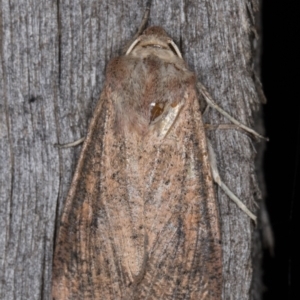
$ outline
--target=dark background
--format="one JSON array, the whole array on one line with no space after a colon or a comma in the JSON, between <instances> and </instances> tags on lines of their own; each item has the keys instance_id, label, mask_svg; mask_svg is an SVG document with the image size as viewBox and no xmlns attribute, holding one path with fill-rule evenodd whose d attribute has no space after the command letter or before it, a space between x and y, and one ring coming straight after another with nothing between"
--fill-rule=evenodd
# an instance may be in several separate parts
<instances>
[{"instance_id":1,"label":"dark background","mask_svg":"<svg viewBox=\"0 0 300 300\"><path fill-rule=\"evenodd\" d=\"M300 73L299 61L300 51L297 45L300 41L299 26L299 9L295 1L273 1L263 0L262 15L263 19L262 26L263 30L262 35L262 81L266 97L268 101L264 108L266 135L270 138L264 158L265 176L267 187L267 207L269 211L275 239L275 249L273 258L266 251L264 261L264 281L266 288L264 299L300 299L300 283L299 276L297 271L300 253L299 248L299 221L300 179L300 95L299 91Z\"/></svg>"}]
</instances>

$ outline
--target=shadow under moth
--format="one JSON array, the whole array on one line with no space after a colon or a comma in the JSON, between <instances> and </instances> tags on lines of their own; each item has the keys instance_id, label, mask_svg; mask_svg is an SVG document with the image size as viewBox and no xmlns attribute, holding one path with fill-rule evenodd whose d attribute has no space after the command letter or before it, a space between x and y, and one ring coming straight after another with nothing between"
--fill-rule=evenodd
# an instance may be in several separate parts
<instances>
[{"instance_id":1,"label":"shadow under moth","mask_svg":"<svg viewBox=\"0 0 300 300\"><path fill-rule=\"evenodd\" d=\"M150 27L132 43L125 54L110 61L107 67L105 85L94 113L65 205L58 234L54 257L52 298L60 299L221 299L222 283L222 251L218 207L214 189L214 180L222 187L205 133L198 99L196 76L188 68L175 44L161 27ZM255 216L237 199L237 204L255 221ZM202 95L209 98L204 87L200 86Z\"/></svg>"}]
</instances>

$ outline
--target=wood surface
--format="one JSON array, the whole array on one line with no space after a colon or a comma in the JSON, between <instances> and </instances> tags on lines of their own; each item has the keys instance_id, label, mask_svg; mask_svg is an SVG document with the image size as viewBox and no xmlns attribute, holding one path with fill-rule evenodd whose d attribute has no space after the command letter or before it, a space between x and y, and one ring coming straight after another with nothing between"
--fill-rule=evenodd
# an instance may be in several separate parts
<instances>
[{"instance_id":1,"label":"wood surface","mask_svg":"<svg viewBox=\"0 0 300 300\"><path fill-rule=\"evenodd\" d=\"M145 9L146 1L77 1L48 1L44 0L18 1L0 0L0 138L0 299L49 299L54 241L62 210L75 168L81 147L59 150L53 144L70 142L85 136L89 123L103 86L105 70L108 61L121 53L122 49L133 36L138 28ZM258 1L236 0L215 0L177 1L152 1L149 24L162 26L180 48L187 63L220 106L243 123L255 128L254 117L260 106L260 89L255 78L255 71L258 67L257 36L255 32L255 17L258 13ZM261 299L261 279L253 276L253 269L259 270L256 260L253 264L252 257L258 241L253 232L255 228L249 218L216 187L220 207L223 251L223 299ZM255 212L260 195L255 170L256 140L239 130L219 130L208 131L217 156L219 172L225 183ZM209 109L203 119L210 124L223 124L229 122L217 112Z\"/></svg>"}]
</instances>

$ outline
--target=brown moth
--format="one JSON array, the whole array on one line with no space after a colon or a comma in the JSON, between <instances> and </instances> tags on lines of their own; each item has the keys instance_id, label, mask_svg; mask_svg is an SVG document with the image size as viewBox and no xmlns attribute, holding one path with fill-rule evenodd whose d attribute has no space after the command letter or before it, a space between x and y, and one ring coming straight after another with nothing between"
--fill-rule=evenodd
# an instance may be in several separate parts
<instances>
[{"instance_id":1,"label":"brown moth","mask_svg":"<svg viewBox=\"0 0 300 300\"><path fill-rule=\"evenodd\" d=\"M206 138L196 91L196 76L188 68L175 44L161 27L150 27L128 48L126 55L115 58L108 64L104 89L94 113L66 202L58 235L54 258L52 298L59 299L221 299L222 277L222 254L218 208L214 190Z\"/></svg>"}]
</instances>

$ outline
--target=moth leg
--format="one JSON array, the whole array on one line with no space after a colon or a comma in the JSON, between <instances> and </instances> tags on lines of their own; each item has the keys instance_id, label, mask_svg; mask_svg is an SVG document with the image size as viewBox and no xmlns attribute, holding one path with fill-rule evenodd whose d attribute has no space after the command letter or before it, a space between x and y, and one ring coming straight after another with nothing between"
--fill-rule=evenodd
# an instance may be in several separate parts
<instances>
[{"instance_id":1,"label":"moth leg","mask_svg":"<svg viewBox=\"0 0 300 300\"><path fill-rule=\"evenodd\" d=\"M204 124L205 130L217 130L219 129L223 130L232 129L230 130L234 129L242 131L243 130L240 126L233 124Z\"/></svg>"},{"instance_id":2,"label":"moth leg","mask_svg":"<svg viewBox=\"0 0 300 300\"><path fill-rule=\"evenodd\" d=\"M250 217L255 223L256 225L257 221L257 218L247 207L225 184L221 179L218 171L217 166L215 154L213 149L208 139L207 141L211 167L212 171L213 178L214 180L219 186L227 195L230 199L236 203L238 207Z\"/></svg>"},{"instance_id":3,"label":"moth leg","mask_svg":"<svg viewBox=\"0 0 300 300\"><path fill-rule=\"evenodd\" d=\"M233 123L239 127L250 133L255 136L262 139L268 140L268 138L266 138L261 135L252 129L243 124L235 119L231 116L225 111L216 104L210 95L205 87L199 82L197 83L197 87L199 91L204 97L208 105L218 111L227 118Z\"/></svg>"},{"instance_id":4,"label":"moth leg","mask_svg":"<svg viewBox=\"0 0 300 300\"><path fill-rule=\"evenodd\" d=\"M73 147L78 145L84 142L85 138L84 136L83 138L81 138L75 141L69 143L61 144L54 144L54 146L60 148L60 149Z\"/></svg>"}]
</instances>

